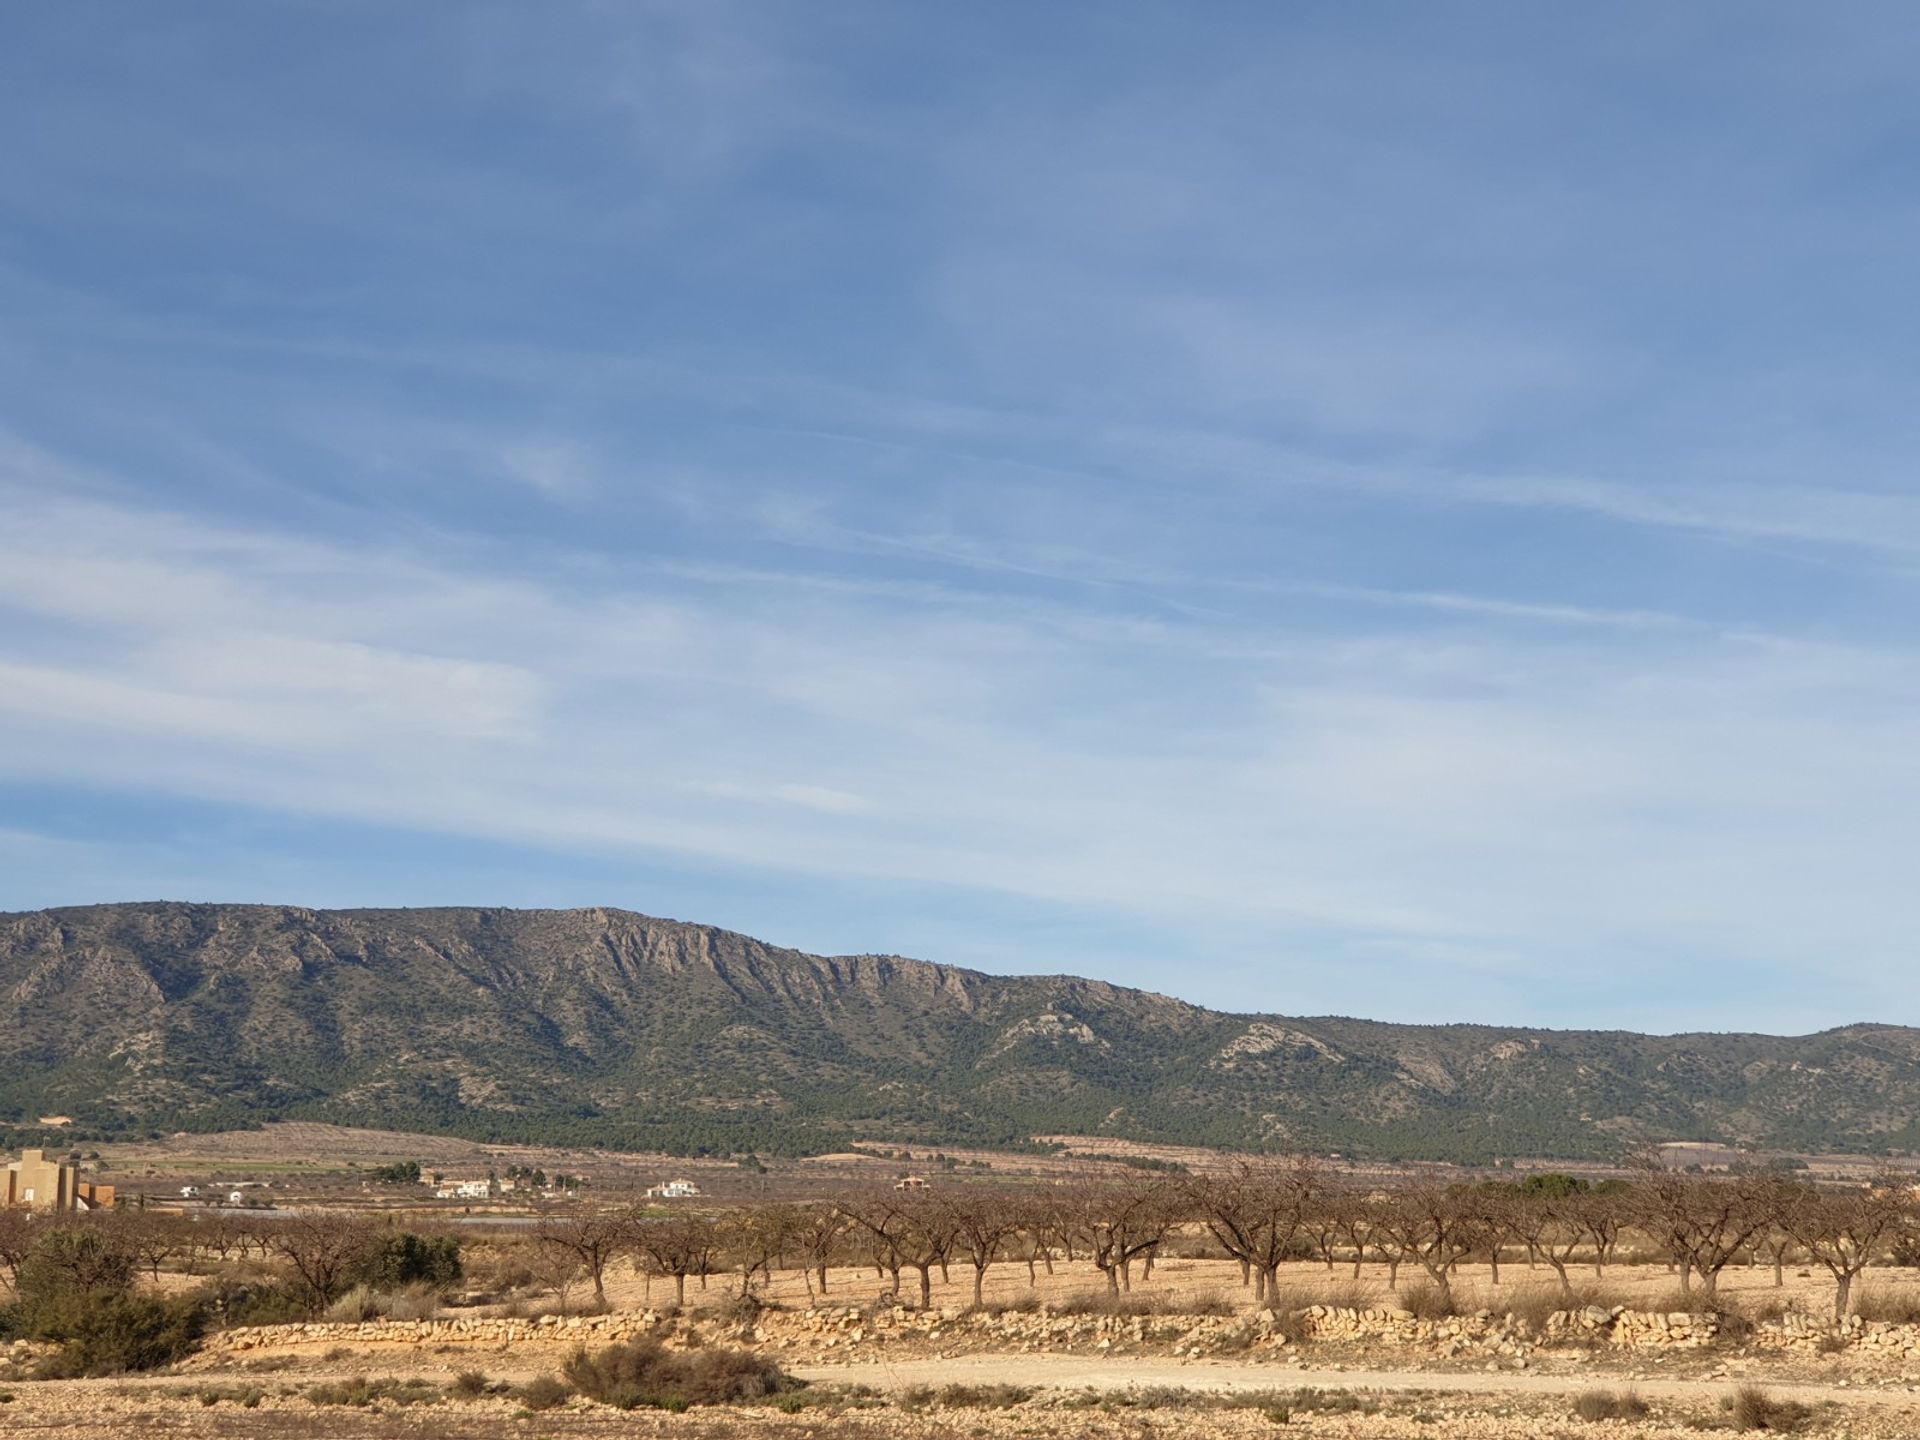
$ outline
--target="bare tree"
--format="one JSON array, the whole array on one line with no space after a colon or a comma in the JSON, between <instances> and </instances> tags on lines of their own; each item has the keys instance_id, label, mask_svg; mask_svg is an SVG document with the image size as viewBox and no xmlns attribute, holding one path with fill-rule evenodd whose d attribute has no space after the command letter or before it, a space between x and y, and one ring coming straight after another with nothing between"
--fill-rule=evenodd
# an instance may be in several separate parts
<instances>
[{"instance_id":1,"label":"bare tree","mask_svg":"<svg viewBox=\"0 0 1920 1440\"><path fill-rule=\"evenodd\" d=\"M369 1257L374 1234L362 1220L328 1213L290 1216L273 1227L268 1242L272 1252L285 1259L310 1313L317 1314L342 1293L350 1274Z\"/></svg>"},{"instance_id":2,"label":"bare tree","mask_svg":"<svg viewBox=\"0 0 1920 1440\"><path fill-rule=\"evenodd\" d=\"M923 1310L931 1307L931 1271L936 1266L944 1267L955 1242L955 1212L936 1192L910 1191L899 1193L902 1223L897 1232L900 1258L917 1272L919 1280L920 1306Z\"/></svg>"},{"instance_id":3,"label":"bare tree","mask_svg":"<svg viewBox=\"0 0 1920 1440\"><path fill-rule=\"evenodd\" d=\"M1602 1276L1606 1265L1613 1263L1621 1235L1632 1212L1626 1195L1615 1190L1595 1189L1577 1198L1570 1215L1579 1224L1593 1244L1595 1276Z\"/></svg>"},{"instance_id":4,"label":"bare tree","mask_svg":"<svg viewBox=\"0 0 1920 1440\"><path fill-rule=\"evenodd\" d=\"M1278 1266L1296 1250L1310 1218L1314 1215L1326 1187L1323 1173L1313 1161L1303 1158L1279 1163L1241 1164L1225 1175L1198 1178L1187 1186L1192 1204L1214 1238L1254 1281L1256 1300L1271 1300L1276 1292Z\"/></svg>"},{"instance_id":5,"label":"bare tree","mask_svg":"<svg viewBox=\"0 0 1920 1440\"><path fill-rule=\"evenodd\" d=\"M119 1218L118 1223L128 1245L140 1265L147 1269L152 1280L157 1283L161 1269L167 1261L191 1252L192 1244L190 1233L176 1217L156 1211L129 1214Z\"/></svg>"},{"instance_id":6,"label":"bare tree","mask_svg":"<svg viewBox=\"0 0 1920 1440\"><path fill-rule=\"evenodd\" d=\"M907 1216L899 1201L900 1192L875 1190L849 1194L841 1200L839 1208L863 1242L876 1269L891 1279L890 1293L897 1298L900 1294L901 1272L905 1264Z\"/></svg>"},{"instance_id":7,"label":"bare tree","mask_svg":"<svg viewBox=\"0 0 1920 1440\"><path fill-rule=\"evenodd\" d=\"M773 1271L793 1237L794 1214L786 1208L779 1206L762 1206L732 1212L719 1221L717 1239L719 1249L740 1273L742 1297L751 1294L754 1277L757 1273L770 1283Z\"/></svg>"},{"instance_id":8,"label":"bare tree","mask_svg":"<svg viewBox=\"0 0 1920 1440\"><path fill-rule=\"evenodd\" d=\"M1667 1249L1679 1270L1683 1290L1689 1289L1695 1276L1708 1296L1716 1292L1719 1275L1769 1221L1772 1209L1762 1186L1746 1181L1705 1179L1650 1166L1635 1194L1638 1222Z\"/></svg>"},{"instance_id":9,"label":"bare tree","mask_svg":"<svg viewBox=\"0 0 1920 1440\"><path fill-rule=\"evenodd\" d=\"M720 1237L713 1222L698 1215L678 1215L662 1220L636 1219L630 1229L630 1244L653 1273L674 1278L676 1290L676 1304L685 1305L686 1281L690 1275L703 1278L712 1271Z\"/></svg>"},{"instance_id":10,"label":"bare tree","mask_svg":"<svg viewBox=\"0 0 1920 1440\"><path fill-rule=\"evenodd\" d=\"M1849 1313L1854 1282L1881 1251L1915 1222L1915 1207L1910 1177L1887 1174L1868 1186L1840 1191L1822 1191L1800 1186L1782 1194L1774 1218L1832 1276L1835 1284L1835 1320L1842 1319Z\"/></svg>"},{"instance_id":11,"label":"bare tree","mask_svg":"<svg viewBox=\"0 0 1920 1440\"><path fill-rule=\"evenodd\" d=\"M1071 1204L1072 1230L1096 1267L1105 1275L1112 1295L1131 1288L1131 1261L1161 1244L1180 1216L1182 1208L1177 1192L1164 1180L1152 1179L1080 1188Z\"/></svg>"},{"instance_id":12,"label":"bare tree","mask_svg":"<svg viewBox=\"0 0 1920 1440\"><path fill-rule=\"evenodd\" d=\"M1021 1231L1025 1208L1016 1198L1003 1193L975 1192L941 1197L947 1212L951 1249L971 1265L973 1272L973 1304L977 1309L983 1305L984 1278L990 1265L999 1258L1006 1243Z\"/></svg>"},{"instance_id":13,"label":"bare tree","mask_svg":"<svg viewBox=\"0 0 1920 1440\"><path fill-rule=\"evenodd\" d=\"M1377 1211L1376 1228L1401 1258L1418 1263L1438 1290L1444 1305L1452 1304L1451 1278L1454 1268L1484 1243L1485 1225L1472 1202L1438 1176L1419 1176L1397 1188Z\"/></svg>"},{"instance_id":14,"label":"bare tree","mask_svg":"<svg viewBox=\"0 0 1920 1440\"><path fill-rule=\"evenodd\" d=\"M0 1209L0 1263L7 1271L9 1287L17 1290L20 1266L26 1258L38 1233L29 1214L23 1210Z\"/></svg>"},{"instance_id":15,"label":"bare tree","mask_svg":"<svg viewBox=\"0 0 1920 1440\"><path fill-rule=\"evenodd\" d=\"M581 1211L572 1213L543 1215L534 1226L532 1240L537 1249L569 1255L593 1283L595 1306L605 1307L605 1274L608 1267L632 1242L632 1226L628 1217L607 1212Z\"/></svg>"},{"instance_id":16,"label":"bare tree","mask_svg":"<svg viewBox=\"0 0 1920 1440\"><path fill-rule=\"evenodd\" d=\"M810 1301L814 1298L816 1278L818 1297L825 1297L828 1292L828 1271L845 1238L850 1221L836 1204L807 1204L792 1212L790 1227L793 1245L803 1259L803 1273L806 1277Z\"/></svg>"},{"instance_id":17,"label":"bare tree","mask_svg":"<svg viewBox=\"0 0 1920 1440\"><path fill-rule=\"evenodd\" d=\"M1562 1191L1539 1191L1518 1196L1505 1217L1510 1230L1521 1238L1530 1255L1536 1256L1553 1269L1565 1297L1573 1293L1568 1269L1578 1248L1588 1240L1587 1211L1593 1198L1590 1191L1570 1188Z\"/></svg>"}]
</instances>

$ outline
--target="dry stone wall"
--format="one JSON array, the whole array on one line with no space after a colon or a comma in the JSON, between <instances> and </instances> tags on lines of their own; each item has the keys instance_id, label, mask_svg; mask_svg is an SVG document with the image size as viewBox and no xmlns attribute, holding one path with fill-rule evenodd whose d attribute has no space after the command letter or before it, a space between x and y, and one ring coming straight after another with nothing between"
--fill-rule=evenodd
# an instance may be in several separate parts
<instances>
[{"instance_id":1,"label":"dry stone wall","mask_svg":"<svg viewBox=\"0 0 1920 1440\"><path fill-rule=\"evenodd\" d=\"M226 1355L291 1346L600 1345L650 1335L681 1342L697 1332L701 1340L765 1346L823 1358L869 1358L900 1347L946 1353L987 1349L1017 1352L1150 1353L1194 1356L1283 1351L1302 1341L1415 1347L1446 1357L1473 1356L1521 1367L1541 1348L1604 1345L1634 1349L1706 1347L1719 1337L1718 1317L1597 1307L1555 1313L1538 1329L1516 1317L1487 1312L1429 1320L1394 1307L1353 1308L1313 1306L1289 1316L1265 1309L1250 1316L1093 1316L1035 1312L978 1313L949 1309L825 1306L802 1311L763 1311L750 1320L730 1322L711 1316L634 1310L594 1316L523 1318L470 1317L272 1326L226 1331L209 1338L204 1364ZM1920 1327L1852 1324L1839 1330L1797 1317L1758 1328L1753 1339L1770 1345L1816 1347L1833 1339L1904 1354L1920 1354Z\"/></svg>"}]
</instances>

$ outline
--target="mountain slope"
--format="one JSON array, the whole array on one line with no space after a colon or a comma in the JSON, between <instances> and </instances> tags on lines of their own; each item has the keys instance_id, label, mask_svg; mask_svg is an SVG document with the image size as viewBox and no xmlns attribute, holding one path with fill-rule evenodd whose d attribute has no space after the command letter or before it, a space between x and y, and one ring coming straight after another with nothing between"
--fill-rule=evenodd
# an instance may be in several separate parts
<instances>
[{"instance_id":1,"label":"mountain slope","mask_svg":"<svg viewBox=\"0 0 1920 1440\"><path fill-rule=\"evenodd\" d=\"M1643 1035L1226 1015L1153 994L1070 977L998 977L891 956L812 957L723 931L611 910L434 909L323 911L271 906L144 903L0 914L0 1122L64 1111L90 1132L222 1127L273 1118L310 1118L497 1138L783 1153L878 1135L926 1142L1011 1141L1046 1132L1468 1160L1503 1154L1606 1157L1638 1139L1704 1138L1782 1147L1880 1150L1920 1145L1920 1030L1858 1026L1807 1037Z\"/></svg>"}]
</instances>

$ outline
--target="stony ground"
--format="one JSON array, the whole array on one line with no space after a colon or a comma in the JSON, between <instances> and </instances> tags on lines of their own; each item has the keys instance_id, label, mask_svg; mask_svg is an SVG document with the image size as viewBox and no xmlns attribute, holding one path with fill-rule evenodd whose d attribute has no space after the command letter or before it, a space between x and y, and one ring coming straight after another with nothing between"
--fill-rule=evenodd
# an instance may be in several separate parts
<instances>
[{"instance_id":1,"label":"stony ground","mask_svg":"<svg viewBox=\"0 0 1920 1440\"><path fill-rule=\"evenodd\" d=\"M1041 1389L1028 1394L969 1389L925 1393L906 1385L881 1395L833 1391L823 1382L807 1393L807 1407L792 1414L767 1406L698 1410L675 1416L654 1411L621 1412L579 1401L532 1414L510 1398L387 1400L364 1406L318 1403L306 1397L307 1376L258 1377L251 1381L139 1384L56 1382L14 1389L12 1401L0 1407L0 1433L58 1440L97 1440L103 1433L268 1440L298 1437L370 1437L586 1436L763 1437L767 1440L825 1440L829 1437L969 1437L1194 1437L1199 1440L1288 1435L1391 1437L1675 1437L1731 1428L1726 1413L1711 1395L1648 1394L1650 1413L1642 1420L1588 1422L1575 1417L1569 1395L1505 1390L1450 1391L1414 1386L1375 1387L1367 1374L1353 1374L1343 1386L1266 1387L1225 1397L1203 1389ZM1852 1398L1814 1402L1808 1433L1883 1440L1920 1435L1920 1407Z\"/></svg>"},{"instance_id":2,"label":"stony ground","mask_svg":"<svg viewBox=\"0 0 1920 1440\"><path fill-rule=\"evenodd\" d=\"M879 1288L871 1271L834 1274L834 1311L809 1311L797 1278L781 1276L783 1309L748 1324L727 1309L723 1282L689 1300L713 1309L694 1318L695 1344L752 1343L810 1385L786 1403L683 1413L619 1412L578 1399L534 1412L505 1390L556 1370L571 1347L598 1334L557 1322L505 1343L486 1330L422 1336L393 1326L305 1337L293 1334L244 1351L215 1347L173 1375L122 1381L36 1382L0 1376L0 1435L96 1440L103 1436L288 1437L670 1436L826 1440L830 1437L1005 1437L1482 1436L1678 1436L1733 1429L1724 1403L1746 1382L1806 1408L1805 1433L1875 1440L1920 1438L1920 1362L1856 1346L1839 1353L1770 1349L1739 1342L1651 1351L1601 1345L1496 1349L1338 1341L1258 1346L1237 1354L1192 1343L1192 1334L1239 1327L1250 1309L1231 1266L1174 1260L1141 1289L1171 1304L1226 1295L1240 1302L1239 1317L1154 1316L1140 1330L1084 1319L1066 1333L1038 1339L1037 1317L1008 1316L997 1331L959 1319L971 1285L958 1271L938 1289L934 1314L881 1318L871 1306ZM1825 1291L1816 1278L1789 1273L1782 1294L1765 1270L1730 1275L1728 1287L1741 1300L1791 1299L1816 1310ZM1637 1393L1650 1410L1631 1422L1576 1419L1577 1399L1594 1390ZM1656 1268L1619 1268L1609 1278L1627 1294L1657 1296L1669 1279ZM668 1296L623 1273L609 1287L615 1305L633 1310ZM1478 1276L1462 1284L1465 1297L1496 1301L1540 1282L1514 1267L1497 1293ZM1090 1289L1084 1266L1040 1284L1050 1302ZM1012 1299L1026 1290L1024 1269L1009 1266L990 1277L989 1298ZM1319 1267L1301 1267L1284 1281L1296 1297L1327 1281ZM456 1394L457 1376L478 1372L490 1393ZM1360 1293L1385 1297L1385 1275L1368 1273ZM341 1386L392 1379L370 1396L351 1396ZM1880 1283L1915 1285L1912 1276L1884 1276Z\"/></svg>"}]
</instances>

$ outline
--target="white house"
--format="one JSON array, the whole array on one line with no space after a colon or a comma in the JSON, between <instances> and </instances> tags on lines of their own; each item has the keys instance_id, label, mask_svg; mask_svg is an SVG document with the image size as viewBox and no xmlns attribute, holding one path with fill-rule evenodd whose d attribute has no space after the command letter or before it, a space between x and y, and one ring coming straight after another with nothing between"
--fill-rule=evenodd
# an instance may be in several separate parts
<instances>
[{"instance_id":1,"label":"white house","mask_svg":"<svg viewBox=\"0 0 1920 1440\"><path fill-rule=\"evenodd\" d=\"M651 1187L645 1193L648 1199L676 1199L699 1198L703 1193L697 1185L690 1181L681 1178Z\"/></svg>"},{"instance_id":2,"label":"white house","mask_svg":"<svg viewBox=\"0 0 1920 1440\"><path fill-rule=\"evenodd\" d=\"M487 1200L494 1195L496 1182L489 1179L451 1181L436 1189L435 1194L438 1199Z\"/></svg>"}]
</instances>

